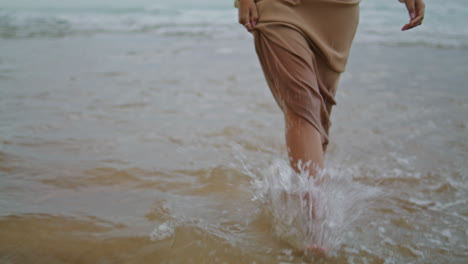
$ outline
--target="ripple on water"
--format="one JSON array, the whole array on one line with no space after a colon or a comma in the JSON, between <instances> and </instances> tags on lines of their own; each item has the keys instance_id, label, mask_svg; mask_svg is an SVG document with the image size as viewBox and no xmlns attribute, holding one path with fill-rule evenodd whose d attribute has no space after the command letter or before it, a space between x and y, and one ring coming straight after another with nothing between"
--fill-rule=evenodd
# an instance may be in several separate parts
<instances>
[{"instance_id":1,"label":"ripple on water","mask_svg":"<svg viewBox=\"0 0 468 264\"><path fill-rule=\"evenodd\" d=\"M66 176L62 175L52 178L40 179L40 182L46 184L66 189L76 189L100 186L126 186L139 189L151 189L163 191L174 190L189 186L192 183L185 181L184 177L174 177L174 172L168 172L152 170L146 170L138 168L120 169L112 167L99 167L97 168L93 168L82 171L78 171L71 175Z\"/></svg>"}]
</instances>

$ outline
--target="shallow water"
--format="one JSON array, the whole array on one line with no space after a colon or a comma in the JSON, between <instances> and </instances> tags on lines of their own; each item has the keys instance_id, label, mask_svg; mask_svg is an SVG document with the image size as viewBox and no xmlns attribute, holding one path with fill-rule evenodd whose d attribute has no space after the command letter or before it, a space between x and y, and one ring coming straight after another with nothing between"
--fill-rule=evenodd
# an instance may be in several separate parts
<instances>
[{"instance_id":1,"label":"shallow water","mask_svg":"<svg viewBox=\"0 0 468 264\"><path fill-rule=\"evenodd\" d=\"M332 116L331 141L326 158L328 181L321 186L309 185L322 203L321 222L304 220L297 194L303 191L299 176L289 173L285 160L282 117L265 83L249 36L214 39L203 35L107 32L102 34L73 34L57 37L4 38L0 42L0 262L7 263L464 263L468 260L467 161L467 50L462 48L388 45L358 41L353 48L347 71L342 77ZM304 254L299 248L312 242L331 248L327 257Z\"/></svg>"},{"instance_id":2,"label":"shallow water","mask_svg":"<svg viewBox=\"0 0 468 264\"><path fill-rule=\"evenodd\" d=\"M189 263L301 263L315 260L332 263L462 263L467 260L466 162L467 158L466 118L467 110L465 50L405 48L355 45L347 72L343 75L332 120L331 143L326 160L335 193L323 193L331 204L326 209L341 212L340 229L309 228L323 231L326 238L321 243L332 248L328 257L322 258L303 254L297 247L316 233L304 238L286 228L281 218L298 207L272 212L283 204L267 199L277 185L273 180L290 179L285 174L282 118L265 84L250 41L215 42L201 39L197 44L180 41L179 37L159 38L136 34L131 38L119 35L2 42L0 106L0 158L1 188L0 253L2 262L9 263L87 263L92 262ZM337 201L344 201L358 209L350 212L348 207ZM379 189L379 197L366 190ZM356 222L346 222L347 218L356 218Z\"/></svg>"}]
</instances>

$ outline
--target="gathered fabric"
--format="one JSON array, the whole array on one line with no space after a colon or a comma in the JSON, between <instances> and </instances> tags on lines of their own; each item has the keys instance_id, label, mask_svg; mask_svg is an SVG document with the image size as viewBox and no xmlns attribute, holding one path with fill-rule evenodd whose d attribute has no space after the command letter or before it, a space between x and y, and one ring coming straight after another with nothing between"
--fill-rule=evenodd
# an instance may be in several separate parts
<instances>
[{"instance_id":1,"label":"gathered fabric","mask_svg":"<svg viewBox=\"0 0 468 264\"><path fill-rule=\"evenodd\" d=\"M359 19L359 0L258 0L256 3L259 19L253 32L256 51L267 82L277 103L283 111L292 111L313 125L320 132L323 148L325 152L329 141L330 117L332 106L336 105L335 96L340 74L345 71L352 41L355 35Z\"/></svg>"}]
</instances>

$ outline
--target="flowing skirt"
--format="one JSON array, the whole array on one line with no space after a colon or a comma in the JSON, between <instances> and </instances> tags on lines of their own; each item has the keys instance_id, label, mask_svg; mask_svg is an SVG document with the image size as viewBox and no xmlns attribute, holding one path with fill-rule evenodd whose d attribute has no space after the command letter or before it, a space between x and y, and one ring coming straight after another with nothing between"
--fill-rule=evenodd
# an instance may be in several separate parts
<instances>
[{"instance_id":1,"label":"flowing skirt","mask_svg":"<svg viewBox=\"0 0 468 264\"><path fill-rule=\"evenodd\" d=\"M336 104L334 98L340 75L345 69L352 41L354 37L359 20L359 0L259 0L255 2L259 13L259 20L254 32L255 47L267 82L276 101L283 111L291 111L306 120L318 130L321 136L324 151L326 151L329 140L330 117L332 106Z\"/></svg>"}]
</instances>

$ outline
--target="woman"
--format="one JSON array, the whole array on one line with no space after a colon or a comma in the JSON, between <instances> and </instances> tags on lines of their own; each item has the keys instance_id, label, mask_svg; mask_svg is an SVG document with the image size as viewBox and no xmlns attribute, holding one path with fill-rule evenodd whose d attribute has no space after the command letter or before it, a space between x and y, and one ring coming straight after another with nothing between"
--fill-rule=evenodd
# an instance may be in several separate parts
<instances>
[{"instance_id":1,"label":"woman","mask_svg":"<svg viewBox=\"0 0 468 264\"><path fill-rule=\"evenodd\" d=\"M332 106L336 104L334 97L340 73L344 72L352 41L355 34L359 18L359 0L236 0L239 10L239 23L254 35L255 47L266 79L276 101L284 113L286 128L286 142L290 164L295 171L306 170L314 179L318 172L324 165L324 155L327 149L330 124L330 117ZM425 5L422 0L398 0L406 5L410 18L410 22L403 26L402 30L407 30L420 25L423 21Z\"/></svg>"}]
</instances>

